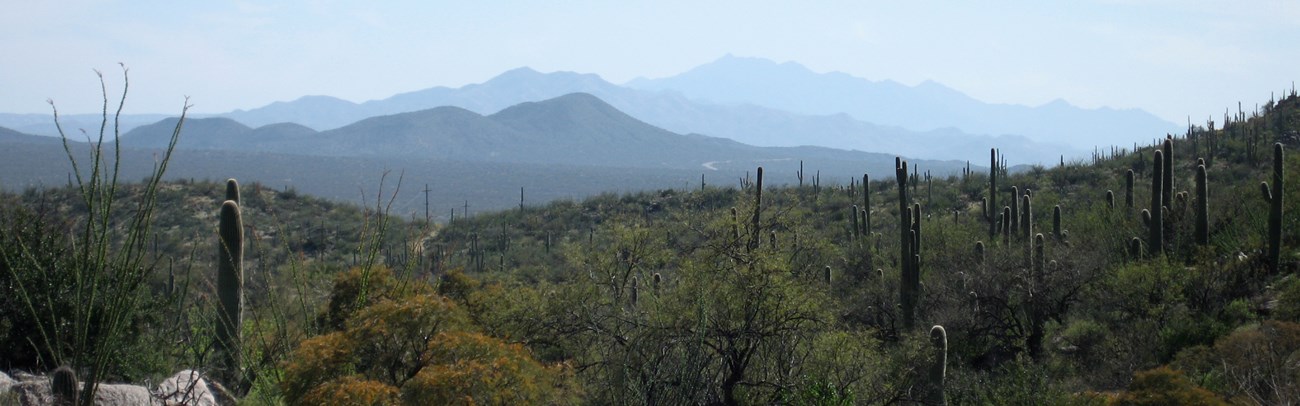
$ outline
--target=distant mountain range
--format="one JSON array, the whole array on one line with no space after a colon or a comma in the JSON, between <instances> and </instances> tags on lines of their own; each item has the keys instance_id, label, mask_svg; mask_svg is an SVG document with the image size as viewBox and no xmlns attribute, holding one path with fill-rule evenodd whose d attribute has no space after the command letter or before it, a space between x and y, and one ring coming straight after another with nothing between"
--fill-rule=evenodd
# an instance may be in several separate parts
<instances>
[{"instance_id":1,"label":"distant mountain range","mask_svg":"<svg viewBox=\"0 0 1300 406\"><path fill-rule=\"evenodd\" d=\"M252 128L228 118L189 119L179 149L222 150L344 157L396 158L511 163L579 165L632 168L689 170L702 172L751 170L763 162L806 160L829 172L844 174L867 172L880 173L891 169L894 155L836 150L822 147L756 147L721 138L690 134L677 134L639 121L590 94L575 93L537 102L525 102L486 116L458 107L446 107L368 118L340 128L318 132L302 125L281 123ZM123 145L135 148L163 148L169 139L176 119L169 119L136 128L121 137ZM956 162L927 161L926 166L940 173L953 173L961 166Z\"/></svg>"},{"instance_id":2,"label":"distant mountain range","mask_svg":"<svg viewBox=\"0 0 1300 406\"><path fill-rule=\"evenodd\" d=\"M795 175L803 161L808 184L818 172L825 184L843 184L868 172L878 178L892 172L895 155L812 147L756 147L721 138L674 133L637 120L590 94L576 93L538 102L526 102L487 116L453 106L368 118L343 127L320 132L298 124L280 123L253 128L224 117L187 119L171 166L172 176L217 179L236 177L277 187L292 186L316 195L357 201L368 180L373 189L384 169L406 172L406 183L439 185L437 203L445 205L464 196L477 196L472 205L497 209L514 206L518 187L530 188L537 198L581 197L613 190L673 189L694 188L703 177L710 184L732 185L763 165L770 184L797 183ZM62 183L70 170L60 140L0 129L0 184L10 189ZM130 164L126 179L143 176L170 139L176 117L132 129L118 139ZM966 164L954 161L912 160L919 168L943 176L958 173ZM402 208L410 210L416 198L408 187ZM87 143L73 141L74 150L85 151Z\"/></svg>"},{"instance_id":3,"label":"distant mountain range","mask_svg":"<svg viewBox=\"0 0 1300 406\"><path fill-rule=\"evenodd\" d=\"M840 73L817 74L797 64L728 56L671 78L634 80L621 87L594 75L566 72L540 73L526 67L508 71L486 82L456 88L438 87L395 95L386 99L355 103L327 96L314 96L219 115L251 127L290 122L315 130L338 130L369 118L452 106L487 116L521 103L546 100L573 93L588 93L648 124L681 134L701 134L758 146L818 146L944 160L982 162L989 147L1001 148L1011 165L1036 162L1050 164L1061 158L1085 158L1094 145L1125 145L1177 130L1175 125L1138 110L1082 109L1060 102L1038 107L986 104L930 81L911 88L894 82L874 82ZM48 115L0 115L0 124L31 133L52 134ZM124 128L158 121L162 115L125 116ZM64 119L80 120L66 127L96 127L99 117L68 116Z\"/></svg>"},{"instance_id":4,"label":"distant mountain range","mask_svg":"<svg viewBox=\"0 0 1300 406\"><path fill-rule=\"evenodd\" d=\"M1066 144L1076 148L1091 150L1095 146L1124 145L1181 130L1179 126L1138 109L1082 109L1059 99L1038 107L985 103L930 80L913 87L890 81L872 81L837 72L816 73L794 62L778 64L766 59L728 56L675 76L658 79L636 79L625 85L636 89L677 92L693 99L718 103L747 103L802 114L821 115L845 113L857 119L880 125L900 127L915 131L955 128L974 134L1012 134L1025 136L1037 142Z\"/></svg>"}]
</instances>

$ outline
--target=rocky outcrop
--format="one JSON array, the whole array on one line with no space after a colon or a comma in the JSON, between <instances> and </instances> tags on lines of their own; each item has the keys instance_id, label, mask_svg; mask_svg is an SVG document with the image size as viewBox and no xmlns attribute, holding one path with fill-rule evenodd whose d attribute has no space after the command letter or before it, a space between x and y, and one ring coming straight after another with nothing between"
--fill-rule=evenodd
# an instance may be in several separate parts
<instances>
[{"instance_id":1,"label":"rocky outcrop","mask_svg":"<svg viewBox=\"0 0 1300 406\"><path fill-rule=\"evenodd\" d=\"M184 370L164 380L153 391L143 386L124 384L100 384L96 390L94 404L106 406L219 406L235 403L225 389L204 379L201 373L191 370ZM35 375L17 375L14 379L4 373L0 373L0 404L7 405L39 406L52 405L54 401L49 377Z\"/></svg>"}]
</instances>

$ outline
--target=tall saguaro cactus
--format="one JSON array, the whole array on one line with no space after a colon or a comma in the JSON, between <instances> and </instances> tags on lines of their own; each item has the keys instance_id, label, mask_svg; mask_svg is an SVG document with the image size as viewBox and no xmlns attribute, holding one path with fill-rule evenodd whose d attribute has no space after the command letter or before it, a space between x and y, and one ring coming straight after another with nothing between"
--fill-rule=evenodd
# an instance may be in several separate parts
<instances>
[{"instance_id":1,"label":"tall saguaro cactus","mask_svg":"<svg viewBox=\"0 0 1300 406\"><path fill-rule=\"evenodd\" d=\"M863 205L861 209L863 217L863 225L862 223L863 230L862 234L869 237L872 231L870 215L871 207L871 195L869 185L869 176L865 173L862 178L863 196Z\"/></svg>"},{"instance_id":2,"label":"tall saguaro cactus","mask_svg":"<svg viewBox=\"0 0 1300 406\"><path fill-rule=\"evenodd\" d=\"M1163 184L1164 178L1164 157L1162 151L1158 150L1154 152L1154 160L1152 180L1151 203L1150 201L1149 217L1144 217L1144 220L1150 219L1147 223L1149 230L1149 236L1148 241L1150 253L1153 257L1163 252L1164 247L1163 235L1164 203L1165 199L1163 195L1164 188Z\"/></svg>"},{"instance_id":3,"label":"tall saguaro cactus","mask_svg":"<svg viewBox=\"0 0 1300 406\"><path fill-rule=\"evenodd\" d=\"M989 235L991 240L996 236L999 220L997 215L992 212L997 209L997 174L998 170L997 157L997 150L991 147L990 153L989 188L988 196L984 206L984 213L986 221L989 223Z\"/></svg>"},{"instance_id":4,"label":"tall saguaro cactus","mask_svg":"<svg viewBox=\"0 0 1300 406\"><path fill-rule=\"evenodd\" d=\"M1019 205L1020 197L1018 186L1011 186L1011 198L1010 207L1012 216L1010 220L1010 229L1013 234L1021 230L1021 222L1022 210Z\"/></svg>"},{"instance_id":5,"label":"tall saguaro cactus","mask_svg":"<svg viewBox=\"0 0 1300 406\"><path fill-rule=\"evenodd\" d=\"M751 233L749 245L750 250L757 248L761 240L761 223L760 225L762 206L763 176L763 168L758 166L757 170L756 181L755 206L751 222Z\"/></svg>"},{"instance_id":6,"label":"tall saguaro cactus","mask_svg":"<svg viewBox=\"0 0 1300 406\"><path fill-rule=\"evenodd\" d=\"M242 219L239 205L234 200L226 200L222 205L220 213L218 255L217 293L220 304L218 315L215 344L219 371L219 375L228 387L239 384L242 347L240 335L242 324L243 292L243 234Z\"/></svg>"},{"instance_id":7,"label":"tall saguaro cactus","mask_svg":"<svg viewBox=\"0 0 1300 406\"><path fill-rule=\"evenodd\" d=\"M1168 137L1164 140L1163 147L1163 160L1162 203L1162 207L1172 208L1173 188L1173 152L1172 143L1173 145L1172 137Z\"/></svg>"},{"instance_id":8,"label":"tall saguaro cactus","mask_svg":"<svg viewBox=\"0 0 1300 406\"><path fill-rule=\"evenodd\" d=\"M1197 244L1203 246L1209 244L1208 197L1207 172L1205 165L1197 165L1195 181L1196 182L1195 223L1195 239Z\"/></svg>"},{"instance_id":9,"label":"tall saguaro cactus","mask_svg":"<svg viewBox=\"0 0 1300 406\"><path fill-rule=\"evenodd\" d=\"M927 405L946 405L946 400L945 391L947 352L948 348L947 337L944 327L936 325L931 328L930 334L930 338L934 353L934 358L928 372L928 390L925 396Z\"/></svg>"},{"instance_id":10,"label":"tall saguaro cactus","mask_svg":"<svg viewBox=\"0 0 1300 406\"><path fill-rule=\"evenodd\" d=\"M1044 335L1044 314L1043 309L1045 305L1045 244L1044 237L1041 233L1035 235L1033 239L1032 270L1032 287L1030 293L1030 332L1027 338L1027 343L1029 354L1033 359L1037 360L1041 358Z\"/></svg>"},{"instance_id":11,"label":"tall saguaro cactus","mask_svg":"<svg viewBox=\"0 0 1300 406\"><path fill-rule=\"evenodd\" d=\"M899 193L900 225L900 253L901 275L900 300L903 314L902 316L904 328L910 331L915 325L915 318L916 296L919 289L919 279L917 270L912 268L917 264L914 260L916 253L914 249L917 232L914 228L913 216L919 216L919 213L914 213L907 196L907 187L909 179L907 162L896 157L896 177Z\"/></svg>"},{"instance_id":12,"label":"tall saguaro cactus","mask_svg":"<svg viewBox=\"0 0 1300 406\"><path fill-rule=\"evenodd\" d=\"M1270 202L1268 238L1269 242L1268 253L1268 259L1272 272L1280 271L1280 266L1282 234L1284 170L1283 144L1275 142L1273 161L1273 184L1271 189L1267 182L1261 183L1261 189L1264 198Z\"/></svg>"},{"instance_id":13,"label":"tall saguaro cactus","mask_svg":"<svg viewBox=\"0 0 1300 406\"><path fill-rule=\"evenodd\" d=\"M1132 169L1126 171L1125 180L1125 204L1128 209L1132 209L1134 206L1134 192L1133 194L1135 179L1135 175Z\"/></svg>"}]
</instances>

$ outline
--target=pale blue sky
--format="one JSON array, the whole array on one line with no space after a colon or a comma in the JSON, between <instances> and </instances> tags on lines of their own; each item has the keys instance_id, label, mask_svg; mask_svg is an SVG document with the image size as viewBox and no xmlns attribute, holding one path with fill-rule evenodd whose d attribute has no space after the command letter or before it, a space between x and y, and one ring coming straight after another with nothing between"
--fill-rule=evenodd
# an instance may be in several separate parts
<instances>
[{"instance_id":1,"label":"pale blue sky","mask_svg":"<svg viewBox=\"0 0 1300 406\"><path fill-rule=\"evenodd\" d=\"M197 113L217 113L320 93L359 102L434 86L456 86L484 81L508 69L526 65L544 72L563 70L597 74L617 84L639 76L667 77L727 54L798 62L818 72L838 71L873 80L893 80L910 85L931 79L988 102L1038 105L1060 98L1084 107L1142 108L1180 124L1190 115L1198 123L1240 100L1251 106L1300 78L1300 1L1002 1L980 2L892 1L526 1L384 2L287 1L266 2L170 1L58 1L0 0L0 112L49 112L45 100L52 97L65 113L97 112L99 102L93 67L106 72L112 89L119 82L118 61L130 67L132 84L127 113L175 113L187 94Z\"/></svg>"}]
</instances>

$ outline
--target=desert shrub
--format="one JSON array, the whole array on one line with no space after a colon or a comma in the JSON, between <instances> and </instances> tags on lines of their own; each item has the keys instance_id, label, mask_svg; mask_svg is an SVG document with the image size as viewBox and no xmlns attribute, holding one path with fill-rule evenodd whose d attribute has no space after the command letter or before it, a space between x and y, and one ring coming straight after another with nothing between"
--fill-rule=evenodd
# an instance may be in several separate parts
<instances>
[{"instance_id":1,"label":"desert shrub","mask_svg":"<svg viewBox=\"0 0 1300 406\"><path fill-rule=\"evenodd\" d=\"M1136 373L1134 379L1126 391L1106 404L1116 406L1143 406L1180 405L1184 406L1201 405L1226 405L1227 403L1219 399L1211 392L1194 384L1186 378L1182 372L1163 366L1153 369Z\"/></svg>"},{"instance_id":2,"label":"desert shrub","mask_svg":"<svg viewBox=\"0 0 1300 406\"><path fill-rule=\"evenodd\" d=\"M526 349L477 332L463 309L451 299L434 293L427 285L411 282L404 286L381 268L377 268L366 283L362 271L355 270L339 277L323 320L342 320L338 330L304 340L290 356L285 366L281 388L288 404L544 404L567 403L577 393L567 367L562 364L546 366L536 361ZM350 303L366 303L365 307L349 312Z\"/></svg>"}]
</instances>

